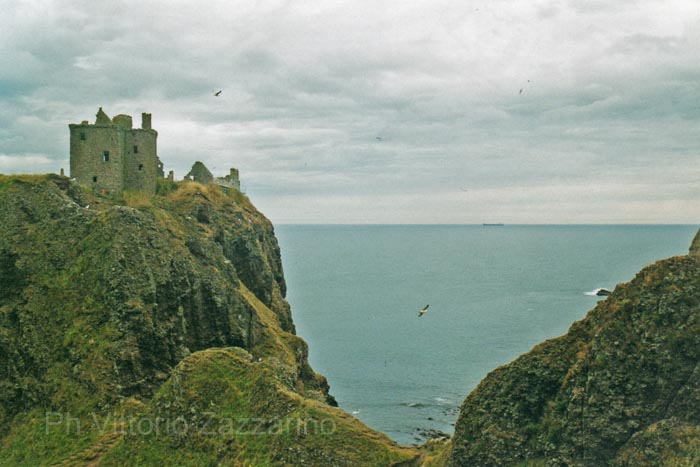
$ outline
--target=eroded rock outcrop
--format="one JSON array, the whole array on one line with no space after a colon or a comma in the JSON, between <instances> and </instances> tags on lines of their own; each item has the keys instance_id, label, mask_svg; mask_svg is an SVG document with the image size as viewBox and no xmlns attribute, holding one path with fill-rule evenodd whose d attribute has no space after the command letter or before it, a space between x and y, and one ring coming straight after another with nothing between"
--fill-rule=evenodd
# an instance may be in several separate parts
<instances>
[{"instance_id":1,"label":"eroded rock outcrop","mask_svg":"<svg viewBox=\"0 0 700 467\"><path fill-rule=\"evenodd\" d=\"M566 335L544 342L513 362L495 370L467 397L462 407L454 437L450 466L578 466L585 467L620 466L656 466L697 465L700 453L700 264L696 237L689 256L671 258L646 267L631 282L621 285L582 320L574 324Z\"/></svg>"}]
</instances>

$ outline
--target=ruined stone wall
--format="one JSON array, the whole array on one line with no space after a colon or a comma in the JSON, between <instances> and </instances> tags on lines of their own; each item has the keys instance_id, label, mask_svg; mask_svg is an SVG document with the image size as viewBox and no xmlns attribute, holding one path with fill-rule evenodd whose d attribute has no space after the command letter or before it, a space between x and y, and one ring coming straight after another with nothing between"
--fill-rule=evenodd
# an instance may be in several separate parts
<instances>
[{"instance_id":1,"label":"ruined stone wall","mask_svg":"<svg viewBox=\"0 0 700 467\"><path fill-rule=\"evenodd\" d=\"M102 125L70 124L70 175L80 183L98 190L106 190L110 192L120 192L124 187L124 183L125 131L119 127Z\"/></svg>"},{"instance_id":2,"label":"ruined stone wall","mask_svg":"<svg viewBox=\"0 0 700 467\"><path fill-rule=\"evenodd\" d=\"M157 131L150 129L135 129L127 132L126 143L126 156L124 166L124 189L155 193L156 189L156 180L158 176L157 137Z\"/></svg>"},{"instance_id":3,"label":"ruined stone wall","mask_svg":"<svg viewBox=\"0 0 700 467\"><path fill-rule=\"evenodd\" d=\"M240 191L240 185L239 170L236 168L230 168L230 174L224 177L234 188Z\"/></svg>"}]
</instances>

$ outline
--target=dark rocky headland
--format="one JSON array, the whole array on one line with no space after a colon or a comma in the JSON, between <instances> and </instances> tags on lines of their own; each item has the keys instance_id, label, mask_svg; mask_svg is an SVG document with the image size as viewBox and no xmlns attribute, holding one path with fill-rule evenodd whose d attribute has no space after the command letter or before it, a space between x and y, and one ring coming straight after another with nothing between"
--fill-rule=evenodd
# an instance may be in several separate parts
<instances>
[{"instance_id":1,"label":"dark rocky headland","mask_svg":"<svg viewBox=\"0 0 700 467\"><path fill-rule=\"evenodd\" d=\"M697 239L689 255L663 260L642 270L630 283L621 285L563 337L546 341L513 362L493 371L463 402L452 441L435 439L418 448L402 447L335 407L327 382L308 365L306 343L294 334L277 241L271 223L239 192L224 194L216 186L159 181L158 194L99 195L58 176L0 176L0 466L407 466L524 467L547 466L700 466L700 249Z\"/></svg>"}]
</instances>

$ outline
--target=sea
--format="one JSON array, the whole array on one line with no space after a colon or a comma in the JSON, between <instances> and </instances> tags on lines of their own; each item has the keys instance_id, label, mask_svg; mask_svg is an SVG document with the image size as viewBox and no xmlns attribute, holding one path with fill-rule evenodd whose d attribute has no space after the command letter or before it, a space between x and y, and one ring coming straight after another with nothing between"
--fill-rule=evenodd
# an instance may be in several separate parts
<instances>
[{"instance_id":1,"label":"sea","mask_svg":"<svg viewBox=\"0 0 700 467\"><path fill-rule=\"evenodd\" d=\"M561 335L603 298L593 293L600 288L613 289L618 283L630 281L643 266L667 257L686 254L698 225L512 225L496 226L468 225L277 225L276 230L281 249L290 305L298 334L309 343L311 366L326 377L341 408L402 444L420 444L432 431L452 434L462 400L490 371L515 359L541 341ZM420 318L417 311L429 304L428 312Z\"/></svg>"}]
</instances>

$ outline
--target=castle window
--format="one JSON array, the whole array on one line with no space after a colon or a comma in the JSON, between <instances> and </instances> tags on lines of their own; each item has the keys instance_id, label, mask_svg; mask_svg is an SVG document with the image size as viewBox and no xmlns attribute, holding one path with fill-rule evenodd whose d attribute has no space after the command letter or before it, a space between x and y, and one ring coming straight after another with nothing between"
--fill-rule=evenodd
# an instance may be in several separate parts
<instances>
[{"instance_id":1,"label":"castle window","mask_svg":"<svg viewBox=\"0 0 700 467\"><path fill-rule=\"evenodd\" d=\"M139 146L135 145L133 147L133 153L136 154L138 153L138 147Z\"/></svg>"},{"instance_id":2,"label":"castle window","mask_svg":"<svg viewBox=\"0 0 700 467\"><path fill-rule=\"evenodd\" d=\"M84 141L86 140L86 136L84 132L81 132L80 135L80 140Z\"/></svg>"},{"instance_id":3,"label":"castle window","mask_svg":"<svg viewBox=\"0 0 700 467\"><path fill-rule=\"evenodd\" d=\"M103 161L105 162L109 162L109 151L104 151L103 154Z\"/></svg>"},{"instance_id":4,"label":"castle window","mask_svg":"<svg viewBox=\"0 0 700 467\"><path fill-rule=\"evenodd\" d=\"M97 176L93 176L93 182L97 182Z\"/></svg>"},{"instance_id":5,"label":"castle window","mask_svg":"<svg viewBox=\"0 0 700 467\"><path fill-rule=\"evenodd\" d=\"M138 169L140 171L144 170L143 169L143 165L141 164L139 164Z\"/></svg>"}]
</instances>

